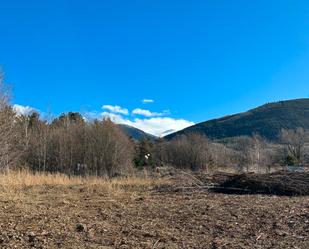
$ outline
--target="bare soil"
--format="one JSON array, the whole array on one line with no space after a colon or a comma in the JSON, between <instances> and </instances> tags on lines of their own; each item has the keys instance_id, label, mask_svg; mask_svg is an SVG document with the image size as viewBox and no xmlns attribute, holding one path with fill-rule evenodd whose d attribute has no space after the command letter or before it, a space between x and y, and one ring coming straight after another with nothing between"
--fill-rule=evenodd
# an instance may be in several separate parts
<instances>
[{"instance_id":1,"label":"bare soil","mask_svg":"<svg viewBox=\"0 0 309 249\"><path fill-rule=\"evenodd\" d=\"M124 186L120 191L110 191L99 185L49 186L51 185L32 186L16 191L5 189L0 189L0 248L150 248L249 248L309 248L309 196L296 197L257 195L242 195L213 193L206 190L201 190L190 182L190 186L182 191L171 191L172 188L164 188L153 186L131 188ZM173 181L170 186L176 187L179 182Z\"/></svg>"}]
</instances>

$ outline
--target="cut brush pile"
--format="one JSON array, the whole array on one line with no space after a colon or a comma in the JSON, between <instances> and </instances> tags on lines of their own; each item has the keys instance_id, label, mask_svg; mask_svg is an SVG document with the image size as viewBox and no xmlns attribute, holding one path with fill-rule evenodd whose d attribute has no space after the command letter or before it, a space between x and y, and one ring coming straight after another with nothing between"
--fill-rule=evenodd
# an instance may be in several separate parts
<instances>
[{"instance_id":1,"label":"cut brush pile","mask_svg":"<svg viewBox=\"0 0 309 249\"><path fill-rule=\"evenodd\" d=\"M214 188L214 191L223 193L234 194L266 194L270 195L291 196L302 196L309 195L309 172L298 173L296 172L277 172L269 174L251 174L231 175L216 188Z\"/></svg>"}]
</instances>

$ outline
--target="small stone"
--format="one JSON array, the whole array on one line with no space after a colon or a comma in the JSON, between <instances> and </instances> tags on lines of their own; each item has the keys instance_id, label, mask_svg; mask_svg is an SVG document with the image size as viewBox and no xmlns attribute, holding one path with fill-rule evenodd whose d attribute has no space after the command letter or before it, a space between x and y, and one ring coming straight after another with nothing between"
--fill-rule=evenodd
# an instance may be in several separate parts
<instances>
[{"instance_id":1,"label":"small stone","mask_svg":"<svg viewBox=\"0 0 309 249\"><path fill-rule=\"evenodd\" d=\"M76 226L76 230L77 232L81 232L86 231L86 226L84 224L80 223L79 222Z\"/></svg>"},{"instance_id":2,"label":"small stone","mask_svg":"<svg viewBox=\"0 0 309 249\"><path fill-rule=\"evenodd\" d=\"M276 234L280 236L285 236L288 234L284 231L280 230L276 230Z\"/></svg>"},{"instance_id":3,"label":"small stone","mask_svg":"<svg viewBox=\"0 0 309 249\"><path fill-rule=\"evenodd\" d=\"M29 242L34 242L35 238L35 234L33 232L29 232L28 234L28 238Z\"/></svg>"}]
</instances>

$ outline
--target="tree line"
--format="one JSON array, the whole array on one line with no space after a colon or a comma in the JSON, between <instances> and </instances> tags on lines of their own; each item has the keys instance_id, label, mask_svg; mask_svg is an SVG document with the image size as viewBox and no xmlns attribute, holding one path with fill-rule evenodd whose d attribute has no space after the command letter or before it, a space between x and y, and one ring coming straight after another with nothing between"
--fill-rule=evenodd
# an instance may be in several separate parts
<instances>
[{"instance_id":1,"label":"tree line","mask_svg":"<svg viewBox=\"0 0 309 249\"><path fill-rule=\"evenodd\" d=\"M146 139L140 141L137 151L139 156L137 162L139 167L153 167L169 165L181 169L187 169L195 171L201 170L211 172L220 169L227 170L232 168L241 172L247 172L251 171L258 172L269 172L273 168L279 169L283 166L309 166L309 136L304 129L299 128L295 130L291 129L283 129L278 136L278 140L275 142L268 141L259 135L229 138L228 141L224 140L216 141L210 140L204 135L192 133L192 134L178 136L169 141L165 141L164 139L160 139L154 143ZM143 155L152 155L152 157L143 158Z\"/></svg>"},{"instance_id":2,"label":"tree line","mask_svg":"<svg viewBox=\"0 0 309 249\"><path fill-rule=\"evenodd\" d=\"M167 166L196 171L201 170L210 172L222 168L234 167L241 171L249 171L253 169L257 171L269 170L275 165L304 165L309 163L308 142L308 133L301 128L294 130L284 130L279 134L277 143L267 141L257 134L251 137L237 137L229 140L213 141L200 134L194 134L182 135L168 141L163 139L151 140L144 138L138 141L130 138L119 129L116 124L107 119L88 122L79 113L71 112L63 114L49 121L41 119L39 114L34 112L28 115L17 115L10 104L8 92L0 77L0 166L2 170L26 168L34 171L59 172L71 175L80 175L113 176L129 174L139 169L153 169L163 166Z\"/></svg>"}]
</instances>

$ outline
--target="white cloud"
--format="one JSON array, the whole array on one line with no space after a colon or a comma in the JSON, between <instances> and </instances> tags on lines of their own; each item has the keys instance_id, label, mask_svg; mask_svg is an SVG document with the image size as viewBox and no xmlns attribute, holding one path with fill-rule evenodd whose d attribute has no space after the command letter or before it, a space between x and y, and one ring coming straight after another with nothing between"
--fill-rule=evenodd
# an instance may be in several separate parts
<instances>
[{"instance_id":1,"label":"white cloud","mask_svg":"<svg viewBox=\"0 0 309 249\"><path fill-rule=\"evenodd\" d=\"M17 115L29 115L35 112L37 112L37 110L36 109L29 106L25 106L17 104L14 104L13 107L13 109Z\"/></svg>"},{"instance_id":2,"label":"white cloud","mask_svg":"<svg viewBox=\"0 0 309 249\"><path fill-rule=\"evenodd\" d=\"M144 99L143 98L142 103L154 103L154 100L150 99Z\"/></svg>"},{"instance_id":3,"label":"white cloud","mask_svg":"<svg viewBox=\"0 0 309 249\"><path fill-rule=\"evenodd\" d=\"M164 112L162 113L152 112L148 110L137 108L133 110L132 113L132 114L143 115L141 116L152 117L161 116L165 114Z\"/></svg>"},{"instance_id":4,"label":"white cloud","mask_svg":"<svg viewBox=\"0 0 309 249\"><path fill-rule=\"evenodd\" d=\"M109 105L103 105L101 108L107 110L102 112L90 112L84 116L89 117L85 120L93 120L94 118L99 119L108 118L115 123L128 125L139 129L156 136L164 136L183 129L190 126L194 125L194 122L189 121L184 119L177 119L169 117L162 117L170 114L170 110L165 110L162 112L152 112L148 110L139 108L134 109L131 113L133 115L137 115L144 116L139 118L132 116L122 116L124 115L128 115L130 114L128 110L117 105L113 106ZM143 102L146 103L151 103L154 101L149 99L144 99Z\"/></svg>"},{"instance_id":5,"label":"white cloud","mask_svg":"<svg viewBox=\"0 0 309 249\"><path fill-rule=\"evenodd\" d=\"M137 118L133 120L131 120L124 118L120 115L112 113L104 112L103 111L102 116L102 117L106 117L110 118L113 122L120 124L125 124L139 129L156 136L164 136L183 129L189 126L195 125L194 124L194 123L184 119L177 119L166 117L156 117L143 119Z\"/></svg>"},{"instance_id":6,"label":"white cloud","mask_svg":"<svg viewBox=\"0 0 309 249\"><path fill-rule=\"evenodd\" d=\"M124 115L128 115L129 112L128 109L120 107L121 106L114 105L116 106L108 105L104 105L103 104L102 109L104 109L108 110L114 113L119 113Z\"/></svg>"},{"instance_id":7,"label":"white cloud","mask_svg":"<svg viewBox=\"0 0 309 249\"><path fill-rule=\"evenodd\" d=\"M143 119L134 119L129 125L133 126L146 132L157 136L167 135L176 131L178 131L190 126L194 125L194 123L187 120L181 119L177 119L166 117L155 117L157 118Z\"/></svg>"}]
</instances>

